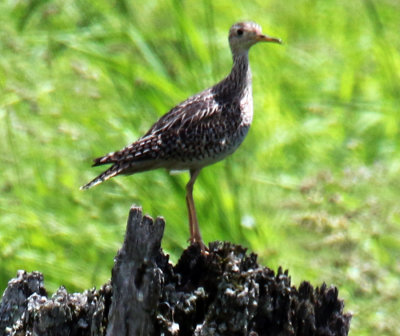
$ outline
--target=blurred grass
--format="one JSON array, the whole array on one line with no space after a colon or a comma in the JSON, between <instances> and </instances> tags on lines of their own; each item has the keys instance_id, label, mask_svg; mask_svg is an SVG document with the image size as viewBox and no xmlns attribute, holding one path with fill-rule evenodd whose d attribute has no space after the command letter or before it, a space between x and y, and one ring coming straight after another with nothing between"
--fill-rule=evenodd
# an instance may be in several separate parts
<instances>
[{"instance_id":1,"label":"blurred grass","mask_svg":"<svg viewBox=\"0 0 400 336\"><path fill-rule=\"evenodd\" d=\"M317 285L323 281L338 286L347 310L354 312L351 335L399 335L400 253L400 139L399 135L400 77L400 39L398 35L400 3L394 0L374 1L252 1L149 1L142 5L127 1L30 1L0 2L0 170L0 291L19 269L43 271L48 289L64 285L70 290L80 290L101 285L109 278L114 256L122 241L129 207L134 202L152 216L164 215L167 223L163 246L175 261L187 243L188 233L184 191L188 174L172 176L162 171L117 178L87 192L80 192L78 188L102 170L90 168L92 158L123 147L147 131L154 121L175 104L219 80L229 72L231 64L226 32L234 21L250 19L260 23L268 34L283 38L285 46L260 45L251 50L255 113L253 126L244 144L232 157L202 171L195 187L195 198L203 235L206 241L228 240L245 245L258 254L262 263L276 269L280 265L289 269L296 286L305 278Z\"/></svg>"}]
</instances>

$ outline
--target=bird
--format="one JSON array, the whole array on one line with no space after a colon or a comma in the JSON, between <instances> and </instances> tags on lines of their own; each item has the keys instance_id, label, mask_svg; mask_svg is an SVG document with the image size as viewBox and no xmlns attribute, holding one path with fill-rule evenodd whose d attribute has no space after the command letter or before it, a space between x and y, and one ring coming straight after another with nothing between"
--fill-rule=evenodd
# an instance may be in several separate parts
<instances>
[{"instance_id":1,"label":"bird","mask_svg":"<svg viewBox=\"0 0 400 336\"><path fill-rule=\"evenodd\" d=\"M281 39L263 34L261 26L254 22L247 21L233 24L230 28L228 38L233 60L232 69L226 77L213 86L188 98L174 107L157 121L153 125L145 134L136 141L122 149L94 159L93 166L112 164L109 168L88 183L82 186L81 189L89 189L117 175L129 175L161 168L171 171L176 170L189 170L190 178L186 186L186 199L189 221L190 237L189 241L193 245L198 244L202 251L206 251L207 247L202 240L193 197L193 186L202 168L222 160L237 149L248 133L253 117L252 76L249 61L249 49L254 45L260 42L282 43Z\"/></svg>"}]
</instances>

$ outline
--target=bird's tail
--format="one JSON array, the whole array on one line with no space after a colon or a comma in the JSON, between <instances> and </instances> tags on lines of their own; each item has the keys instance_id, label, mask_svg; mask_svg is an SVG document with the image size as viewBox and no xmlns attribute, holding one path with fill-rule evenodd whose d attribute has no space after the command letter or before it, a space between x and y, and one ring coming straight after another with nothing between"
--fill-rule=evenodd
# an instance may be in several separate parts
<instances>
[{"instance_id":1,"label":"bird's tail","mask_svg":"<svg viewBox=\"0 0 400 336\"><path fill-rule=\"evenodd\" d=\"M115 164L88 183L80 187L81 190L85 190L93 187L119 174L126 169L129 164L130 163L126 163L124 164Z\"/></svg>"},{"instance_id":2,"label":"bird's tail","mask_svg":"<svg viewBox=\"0 0 400 336\"><path fill-rule=\"evenodd\" d=\"M120 158L119 152L112 152L104 156L96 158L93 161L92 167L112 163L117 163Z\"/></svg>"}]
</instances>

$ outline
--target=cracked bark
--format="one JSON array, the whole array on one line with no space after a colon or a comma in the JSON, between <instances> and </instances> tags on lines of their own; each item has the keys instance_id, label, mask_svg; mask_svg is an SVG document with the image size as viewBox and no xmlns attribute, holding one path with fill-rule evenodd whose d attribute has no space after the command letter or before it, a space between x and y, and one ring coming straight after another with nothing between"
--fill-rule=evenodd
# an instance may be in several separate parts
<instances>
[{"instance_id":1,"label":"cracked bark","mask_svg":"<svg viewBox=\"0 0 400 336\"><path fill-rule=\"evenodd\" d=\"M200 336L217 335L348 335L351 315L343 312L343 301L339 299L337 288L322 285L314 289L308 282L301 283L299 287L292 286L288 272L279 268L276 273L270 269L259 265L255 254L247 253L245 248L229 243L215 242L210 244L209 255L203 255L197 246L187 247L176 266L168 262L168 256L164 254L160 246L165 224L161 217L153 221L149 216L143 216L140 208L132 207L129 215L125 240L115 259L111 281L97 290L87 290L82 293L70 294L62 287L49 298L43 284L43 276L38 272L27 273L21 270L9 283L0 303L0 335L161 335L196 335Z\"/></svg>"}]
</instances>

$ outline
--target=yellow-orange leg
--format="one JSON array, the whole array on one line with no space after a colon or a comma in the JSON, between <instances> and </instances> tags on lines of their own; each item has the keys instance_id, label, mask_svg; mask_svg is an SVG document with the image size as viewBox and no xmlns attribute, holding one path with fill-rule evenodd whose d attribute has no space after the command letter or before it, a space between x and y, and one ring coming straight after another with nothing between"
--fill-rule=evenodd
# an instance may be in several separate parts
<instances>
[{"instance_id":1,"label":"yellow-orange leg","mask_svg":"<svg viewBox=\"0 0 400 336\"><path fill-rule=\"evenodd\" d=\"M186 199L188 211L189 221L190 235L190 239L191 244L199 244L203 252L207 250L207 248L203 242L200 232L199 226L196 213L193 197L193 186L197 177L199 174L201 169L190 169L190 179L186 186Z\"/></svg>"}]
</instances>

